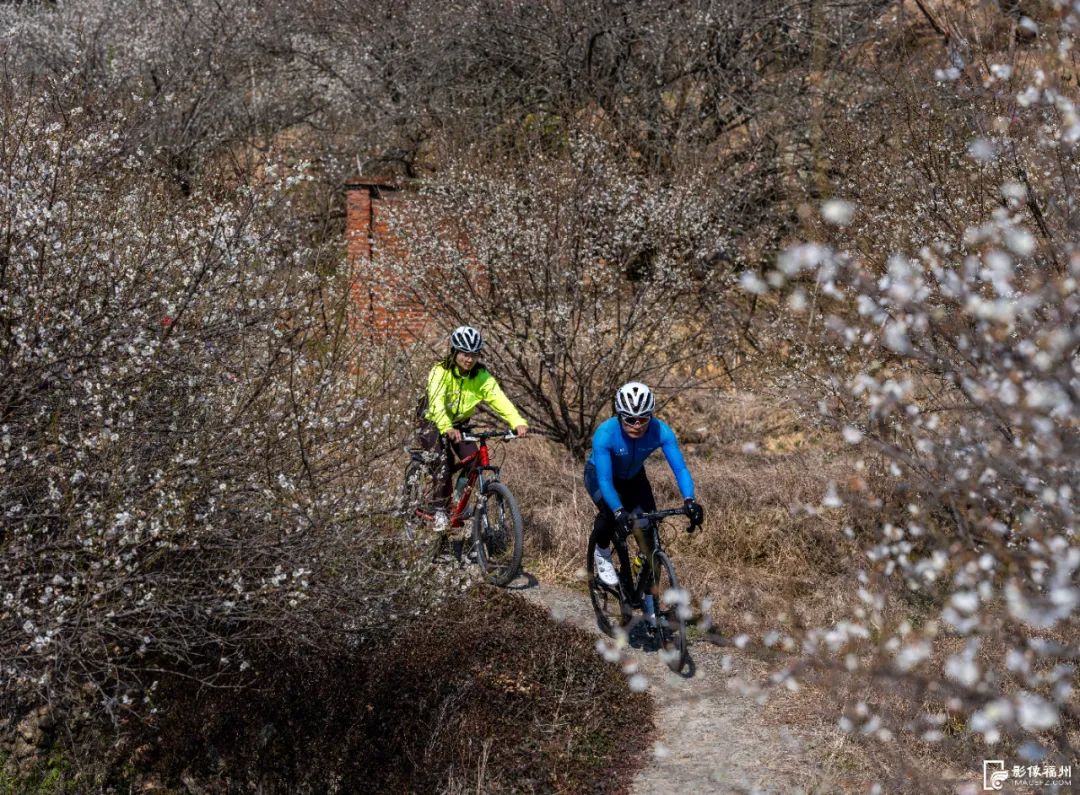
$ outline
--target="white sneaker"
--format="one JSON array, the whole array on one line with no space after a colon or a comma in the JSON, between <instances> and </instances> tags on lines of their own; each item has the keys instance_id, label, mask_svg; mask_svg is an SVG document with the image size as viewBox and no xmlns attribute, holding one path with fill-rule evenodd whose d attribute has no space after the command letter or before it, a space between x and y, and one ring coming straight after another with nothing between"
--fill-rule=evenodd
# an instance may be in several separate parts
<instances>
[{"instance_id":1,"label":"white sneaker","mask_svg":"<svg viewBox=\"0 0 1080 795\"><path fill-rule=\"evenodd\" d=\"M599 547L594 551L594 566L597 576L603 584L613 588L619 584L619 580L618 575L610 559L610 549L607 555L603 554Z\"/></svg>"},{"instance_id":2,"label":"white sneaker","mask_svg":"<svg viewBox=\"0 0 1080 795\"><path fill-rule=\"evenodd\" d=\"M433 528L436 533L442 533L446 531L449 525L448 514L444 511L440 510L435 513Z\"/></svg>"}]
</instances>

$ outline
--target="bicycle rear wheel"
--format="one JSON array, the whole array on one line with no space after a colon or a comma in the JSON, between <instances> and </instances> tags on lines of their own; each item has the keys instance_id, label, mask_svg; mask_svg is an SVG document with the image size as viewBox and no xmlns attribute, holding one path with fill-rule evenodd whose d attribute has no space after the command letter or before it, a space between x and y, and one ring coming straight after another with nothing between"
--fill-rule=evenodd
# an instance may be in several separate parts
<instances>
[{"instance_id":1,"label":"bicycle rear wheel","mask_svg":"<svg viewBox=\"0 0 1080 795\"><path fill-rule=\"evenodd\" d=\"M399 509L405 541L415 545L425 560L432 561L437 558L443 545L445 533L435 533L432 526L433 508L431 504L431 497L433 482L430 470L423 461L413 459L406 468L399 503Z\"/></svg>"},{"instance_id":2,"label":"bicycle rear wheel","mask_svg":"<svg viewBox=\"0 0 1080 795\"><path fill-rule=\"evenodd\" d=\"M661 657L672 671L679 673L688 661L686 619L689 614L689 598L686 592L679 588L673 565L664 552L658 550L654 556L654 574L657 623L657 639L661 648Z\"/></svg>"},{"instance_id":3,"label":"bicycle rear wheel","mask_svg":"<svg viewBox=\"0 0 1080 795\"><path fill-rule=\"evenodd\" d=\"M620 597L620 590L618 586L607 586L600 581L595 570L594 554L596 547L595 536L591 536L588 545L586 566L590 596L598 626L608 636L615 637L616 629L627 625L633 615ZM613 555L612 562L618 572L620 568L618 557Z\"/></svg>"},{"instance_id":4,"label":"bicycle rear wheel","mask_svg":"<svg viewBox=\"0 0 1080 795\"><path fill-rule=\"evenodd\" d=\"M477 561L485 573L488 582L498 586L505 586L519 574L523 551L524 541L522 520L516 500L506 485L497 481L486 483L485 493L478 501L473 524L473 541L477 556Z\"/></svg>"}]
</instances>

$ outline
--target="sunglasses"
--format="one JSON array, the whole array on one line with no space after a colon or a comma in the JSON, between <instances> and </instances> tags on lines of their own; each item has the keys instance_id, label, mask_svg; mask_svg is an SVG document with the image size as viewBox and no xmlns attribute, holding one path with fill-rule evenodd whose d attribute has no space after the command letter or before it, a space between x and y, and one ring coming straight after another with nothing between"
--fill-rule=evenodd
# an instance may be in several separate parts
<instances>
[{"instance_id":1,"label":"sunglasses","mask_svg":"<svg viewBox=\"0 0 1080 795\"><path fill-rule=\"evenodd\" d=\"M637 417L633 417L625 415L620 415L620 419L626 424L632 427L639 427L647 424L651 420L652 416L650 415L646 415Z\"/></svg>"}]
</instances>

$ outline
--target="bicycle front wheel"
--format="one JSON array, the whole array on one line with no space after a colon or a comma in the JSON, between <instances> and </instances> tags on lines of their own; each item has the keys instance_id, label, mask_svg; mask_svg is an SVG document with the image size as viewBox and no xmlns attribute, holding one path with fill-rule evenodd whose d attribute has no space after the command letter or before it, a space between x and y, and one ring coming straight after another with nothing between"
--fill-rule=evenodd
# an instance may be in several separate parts
<instances>
[{"instance_id":1,"label":"bicycle front wheel","mask_svg":"<svg viewBox=\"0 0 1080 795\"><path fill-rule=\"evenodd\" d=\"M478 504L473 523L473 540L478 562L490 583L499 586L506 586L519 574L523 551L524 541L522 520L516 500L506 485L497 481L487 483L485 491Z\"/></svg>"},{"instance_id":2,"label":"bicycle front wheel","mask_svg":"<svg viewBox=\"0 0 1080 795\"><path fill-rule=\"evenodd\" d=\"M686 620L689 614L689 598L687 593L679 587L673 565L665 553L658 550L654 556L654 573L657 625L657 639L660 646L660 655L671 670L677 673L686 665L688 658Z\"/></svg>"}]
</instances>

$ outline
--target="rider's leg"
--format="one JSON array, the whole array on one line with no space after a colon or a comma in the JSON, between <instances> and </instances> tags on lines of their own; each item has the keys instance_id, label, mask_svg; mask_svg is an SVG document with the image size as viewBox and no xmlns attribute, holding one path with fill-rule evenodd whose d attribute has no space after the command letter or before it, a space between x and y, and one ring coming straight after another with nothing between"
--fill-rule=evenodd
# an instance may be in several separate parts
<instances>
[{"instance_id":1,"label":"rider's leg","mask_svg":"<svg viewBox=\"0 0 1080 795\"><path fill-rule=\"evenodd\" d=\"M610 565L611 561L611 542L615 537L615 515L603 500L596 507L596 516L593 521L593 536L596 540L596 554L604 561ZM619 567L616 572L622 580L622 585L624 593L630 593L634 588L631 579L630 556L626 554L626 543L617 543L614 548L619 557ZM608 585L617 584L602 577ZM596 561L597 568L605 564Z\"/></svg>"},{"instance_id":2,"label":"rider's leg","mask_svg":"<svg viewBox=\"0 0 1080 795\"><path fill-rule=\"evenodd\" d=\"M606 549L609 556L610 554L610 548L615 529L614 518L610 511L605 508L598 509L597 514L594 519L593 527L593 531L596 541L596 545L598 549Z\"/></svg>"},{"instance_id":3,"label":"rider's leg","mask_svg":"<svg viewBox=\"0 0 1080 795\"><path fill-rule=\"evenodd\" d=\"M610 547L615 528L614 515L602 497L594 465L590 461L584 468L584 484L597 510L593 528L597 550L602 552L610 560Z\"/></svg>"},{"instance_id":4,"label":"rider's leg","mask_svg":"<svg viewBox=\"0 0 1080 795\"><path fill-rule=\"evenodd\" d=\"M615 481L615 486L626 509L631 511L637 509L646 513L656 511L656 503L650 483L643 467L636 475L626 480Z\"/></svg>"},{"instance_id":5,"label":"rider's leg","mask_svg":"<svg viewBox=\"0 0 1080 795\"><path fill-rule=\"evenodd\" d=\"M615 536L615 523L613 514L605 506L599 509L594 521L594 530L597 553L608 560L611 560L612 548L612 542ZM624 585L630 588L629 576L630 566L625 544L614 544L619 560L619 570L624 576Z\"/></svg>"},{"instance_id":6,"label":"rider's leg","mask_svg":"<svg viewBox=\"0 0 1080 795\"><path fill-rule=\"evenodd\" d=\"M447 481L447 502L450 502L449 497L452 492L452 486L455 474L460 472L462 468L461 462L473 455L478 451L478 443L465 441L454 443L447 441L447 446L452 452L447 455L448 468ZM449 505L450 510L454 509L457 505Z\"/></svg>"},{"instance_id":7,"label":"rider's leg","mask_svg":"<svg viewBox=\"0 0 1080 795\"><path fill-rule=\"evenodd\" d=\"M615 480L614 485L625 509L631 512L649 513L656 510L656 504L651 485L643 469L631 478L626 480ZM653 550L651 534L647 534L635 525L632 531L640 551L650 558Z\"/></svg>"},{"instance_id":8,"label":"rider's leg","mask_svg":"<svg viewBox=\"0 0 1080 795\"><path fill-rule=\"evenodd\" d=\"M602 583L610 587L619 585L619 577L611 558L611 545L615 528L614 516L604 501L600 492L594 465L587 463L584 472L584 484L597 509L597 513L594 519L592 538L596 541L593 556L593 567Z\"/></svg>"},{"instance_id":9,"label":"rider's leg","mask_svg":"<svg viewBox=\"0 0 1080 795\"><path fill-rule=\"evenodd\" d=\"M632 592L631 571L625 544L620 543L615 545L620 565L616 573L611 563L612 543L615 533L615 525L614 514L604 500L600 491L594 467L591 463L586 465L584 476L586 488L597 509L597 514L594 520L594 537L596 541L595 566L605 584L613 586L618 582L613 575L621 577L624 592L628 594ZM619 481L615 481L617 491Z\"/></svg>"},{"instance_id":10,"label":"rider's leg","mask_svg":"<svg viewBox=\"0 0 1080 795\"><path fill-rule=\"evenodd\" d=\"M452 443L453 450L456 456L458 461L464 460L477 452L478 446L477 442L467 441L461 441L456 443Z\"/></svg>"},{"instance_id":11,"label":"rider's leg","mask_svg":"<svg viewBox=\"0 0 1080 795\"><path fill-rule=\"evenodd\" d=\"M623 503L629 510L647 513L656 511L656 504L650 483L643 468L633 477L625 481L615 483ZM654 550L652 534L635 525L632 531L639 551L645 556L646 565L651 565ZM656 600L655 587L642 596L642 608L648 622L654 625Z\"/></svg>"},{"instance_id":12,"label":"rider's leg","mask_svg":"<svg viewBox=\"0 0 1080 795\"><path fill-rule=\"evenodd\" d=\"M598 512L594 520L593 533L596 543L594 554L594 568L601 581L606 585L613 587L619 584L619 572L614 568L611 557L611 545L615 528L613 514L605 508L598 508ZM626 571L625 566L621 566L619 571ZM620 555L621 564L624 556Z\"/></svg>"},{"instance_id":13,"label":"rider's leg","mask_svg":"<svg viewBox=\"0 0 1080 795\"><path fill-rule=\"evenodd\" d=\"M448 439L439 433L435 423L426 419L418 430L416 438L418 444L425 452L425 460L432 478L432 488L430 496L431 507L434 512L445 511L450 492L452 454Z\"/></svg>"}]
</instances>

